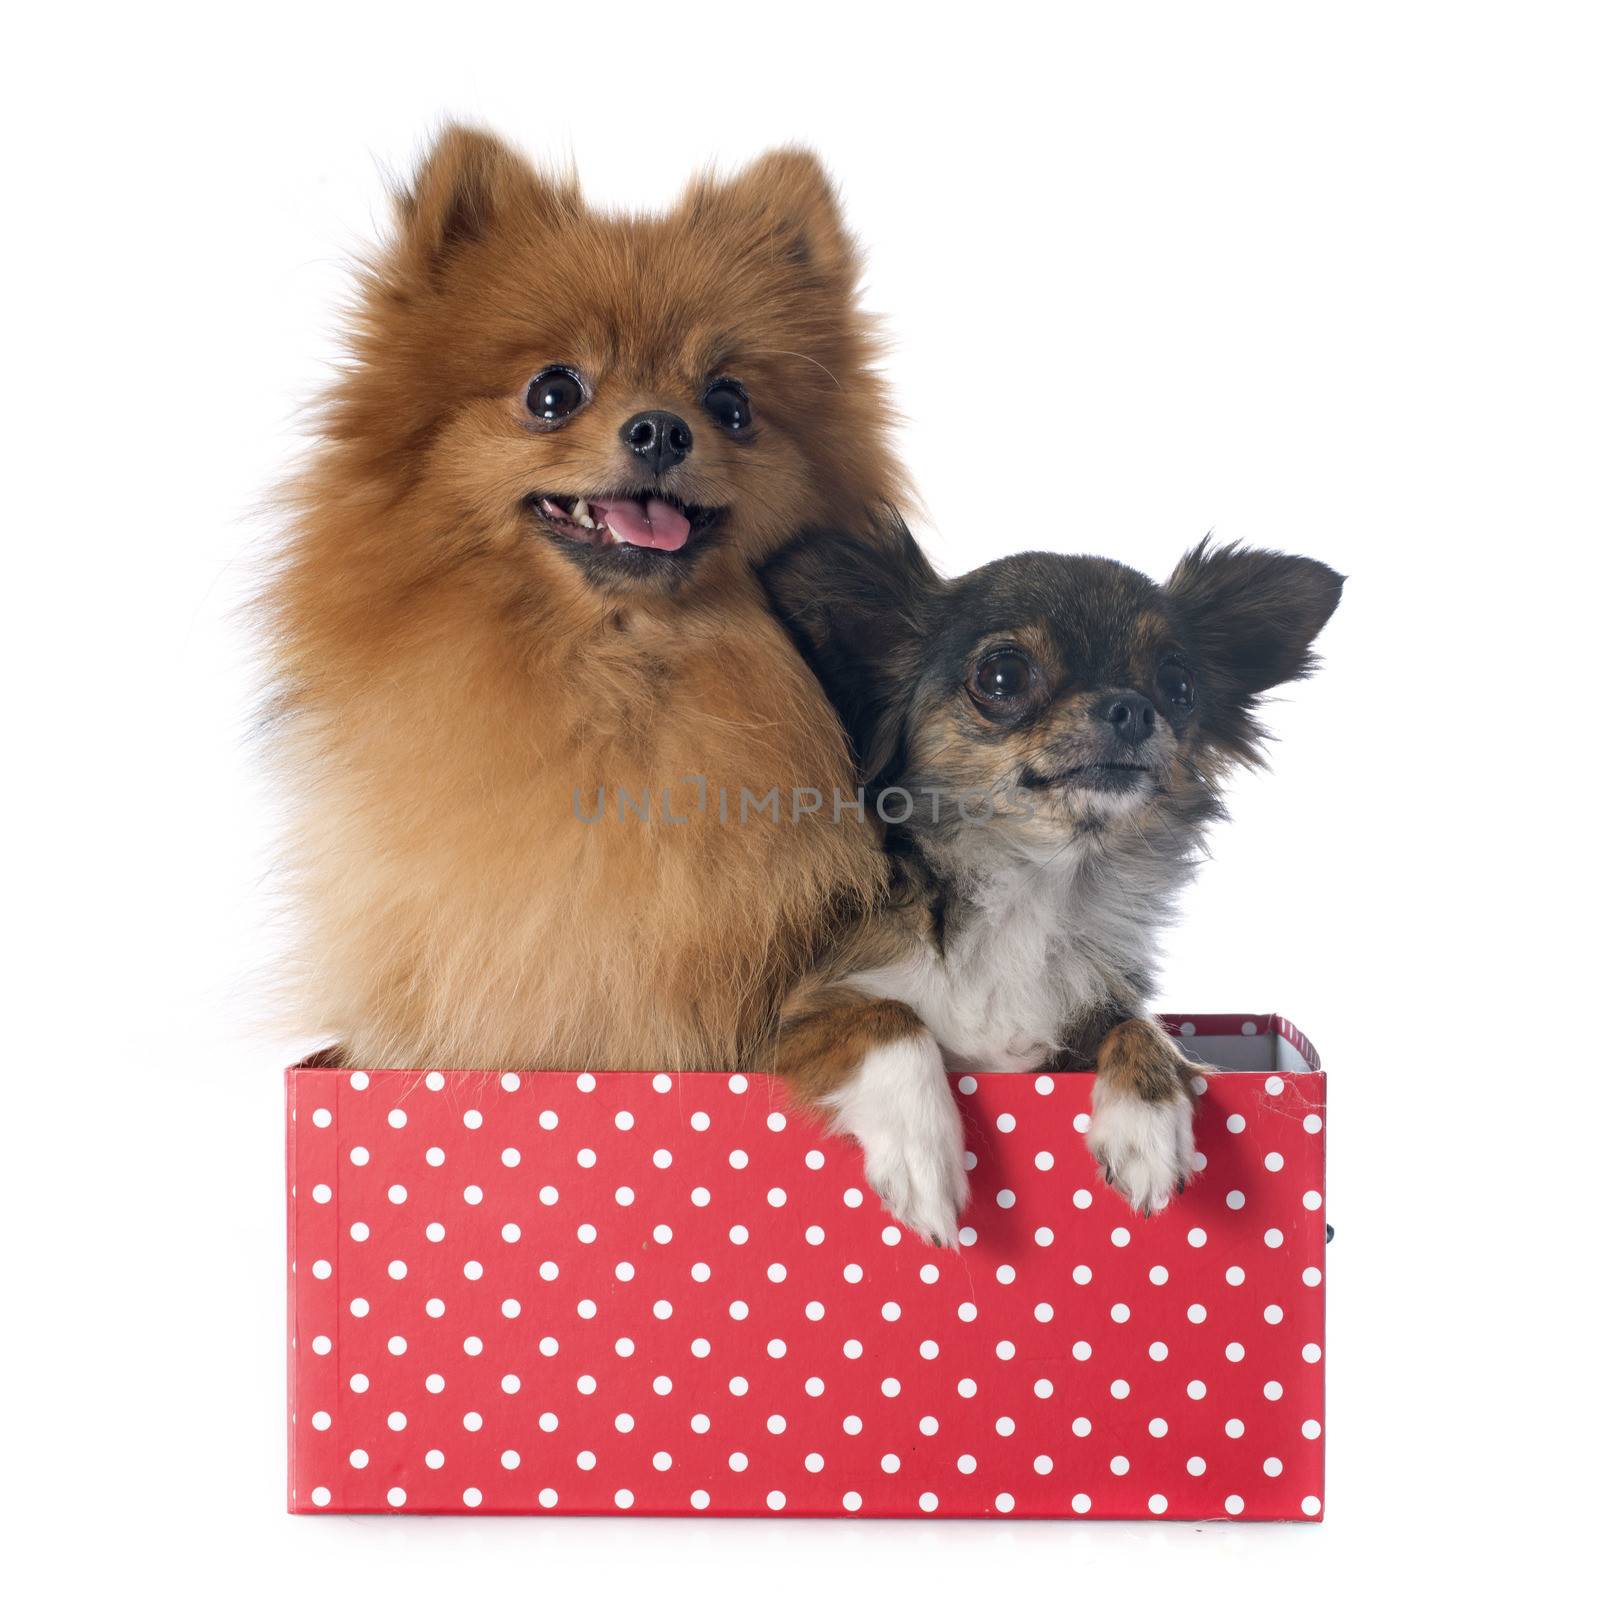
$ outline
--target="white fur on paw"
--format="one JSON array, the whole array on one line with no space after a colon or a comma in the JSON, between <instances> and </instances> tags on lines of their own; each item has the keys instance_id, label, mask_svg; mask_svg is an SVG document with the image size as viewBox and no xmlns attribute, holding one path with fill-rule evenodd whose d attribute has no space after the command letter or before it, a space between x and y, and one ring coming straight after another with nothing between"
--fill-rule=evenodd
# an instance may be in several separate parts
<instances>
[{"instance_id":1,"label":"white fur on paw","mask_svg":"<svg viewBox=\"0 0 1600 1600\"><path fill-rule=\"evenodd\" d=\"M1092 1095L1093 1115L1086 1141L1112 1186L1125 1196L1134 1209L1148 1215L1162 1209L1194 1173L1193 1101L1187 1094L1155 1103L1122 1093L1105 1093L1103 1084L1097 1080Z\"/></svg>"},{"instance_id":2,"label":"white fur on paw","mask_svg":"<svg viewBox=\"0 0 1600 1600\"><path fill-rule=\"evenodd\" d=\"M968 1198L969 1186L964 1166L962 1125L938 1045L929 1034L921 1033L869 1050L851 1081L822 1102L832 1112L834 1128L852 1135L863 1147L867 1179L894 1217L932 1243L947 1245L955 1243L958 1217Z\"/></svg>"}]
</instances>

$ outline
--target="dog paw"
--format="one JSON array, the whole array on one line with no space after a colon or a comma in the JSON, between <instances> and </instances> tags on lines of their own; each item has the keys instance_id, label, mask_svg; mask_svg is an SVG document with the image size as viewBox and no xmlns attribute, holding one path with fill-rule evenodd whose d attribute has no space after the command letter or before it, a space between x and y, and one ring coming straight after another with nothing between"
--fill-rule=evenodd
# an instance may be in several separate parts
<instances>
[{"instance_id":1,"label":"dog paw","mask_svg":"<svg viewBox=\"0 0 1600 1600\"><path fill-rule=\"evenodd\" d=\"M1154 1102L1122 1093L1103 1093L1103 1084L1095 1083L1092 1119L1086 1140L1109 1185L1123 1195L1135 1210L1147 1216L1164 1209L1175 1192L1180 1194L1194 1172L1193 1101L1187 1093Z\"/></svg>"},{"instance_id":2,"label":"dog paw","mask_svg":"<svg viewBox=\"0 0 1600 1600\"><path fill-rule=\"evenodd\" d=\"M956 1242L958 1216L969 1198L961 1120L936 1042L925 1032L870 1049L850 1083L824 1100L837 1130L851 1134L864 1149L866 1178L894 1218L933 1244L948 1246Z\"/></svg>"}]
</instances>

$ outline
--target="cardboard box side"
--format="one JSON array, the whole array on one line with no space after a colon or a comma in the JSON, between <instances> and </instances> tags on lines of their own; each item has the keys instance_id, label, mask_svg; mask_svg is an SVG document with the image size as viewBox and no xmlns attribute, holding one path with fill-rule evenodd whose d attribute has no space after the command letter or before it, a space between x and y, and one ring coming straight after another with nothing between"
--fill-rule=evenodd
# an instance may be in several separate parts
<instances>
[{"instance_id":1,"label":"cardboard box side","mask_svg":"<svg viewBox=\"0 0 1600 1600\"><path fill-rule=\"evenodd\" d=\"M291 1514L297 1512L296 1489L298 1479L296 1453L296 1426L299 1359L296 1294L297 1144L297 1085L302 1068L292 1067L284 1074L285 1112L286 1217L286 1286L287 1406L286 1423L287 1509Z\"/></svg>"},{"instance_id":2,"label":"cardboard box side","mask_svg":"<svg viewBox=\"0 0 1600 1600\"><path fill-rule=\"evenodd\" d=\"M711 1487L706 1515L927 1515L898 1485L920 1470L936 1515L1143 1517L1152 1487L1169 1518L1219 1515L1192 1498L1182 1458L1192 1448L1244 1489L1243 1520L1321 1520L1323 1441L1294 1427L1274 1445L1293 1497L1239 1479L1240 1452L1262 1452L1275 1405L1227 1389L1236 1358L1217 1354L1233 1336L1252 1348L1270 1337L1262 1309L1302 1290L1275 1263L1322 1268L1322 1214L1298 1206L1301 1186L1323 1188L1321 1139L1302 1144L1289 1210L1257 1215L1265 1184L1259 1159L1323 1103L1321 1074L1230 1076L1214 1092L1254 1130L1238 1140L1213 1117L1211 1179L1168 1219L1128 1220L1091 1179L1072 1114L1087 1110L1087 1074L1044 1085L1024 1075L981 1075L959 1091L978 1131L979 1178L1017 1191L972 1213L982 1239L961 1258L980 1283L921 1277L923 1260L948 1270L945 1257L881 1237L886 1219L840 1190L859 1181L854 1150L783 1123L777 1084L712 1075L511 1075L429 1085L419 1073L350 1074L314 1067L292 1070L287 1085L291 1511L685 1514L669 1487L679 1473ZM1057 1423L1056 1478L1037 1477L1031 1446L996 1475L992 1460L1048 1421L1032 1380L1043 1375L1094 1425L1088 1450ZM927 1387L946 1361L978 1379L979 1407L1025 1419L1012 1446L985 1424L969 1439L950 1382ZM1189 1440L1201 1403L1170 1387L1178 1368L1208 1379L1207 1405L1249 1419L1245 1436ZM828 1478L778 1464L771 1452L815 1447L868 1496L861 1510L816 1495ZM848 1334L905 1384L890 1406L840 1344ZM1322 1425L1322 1370L1290 1356L1304 1413ZM802 1421L835 1399L866 1421L861 1439ZM791 1419L782 1435L733 1436L739 1410ZM1236 1259L1250 1269L1241 1289L1192 1280L1223 1242L1211 1278ZM892 1438L896 1410L939 1415L937 1445L912 1429ZM1131 1424L1103 1391L1113 1372L1134 1378ZM409 1340L410 1376L384 1356L384 1337L398 1330ZM812 1370L827 1377L827 1399L779 1391ZM919 1463L971 1448L981 1471ZM1136 1460L1131 1477L1108 1475L1102 1459L1117 1448ZM707 1367L679 1347L703 1332L716 1348ZM579 1446L598 1451L603 1484L571 1461ZM1174 1419L1169 1441L1150 1438L1143 1409ZM333 1272L299 1281L296 1259L327 1258ZM373 1223L371 1246L350 1244L350 1217ZM748 1403L724 1393L731 1372L752 1379ZM699 1406L717 1420L705 1441L687 1418ZM765 1347L769 1336L790 1343L794 1373ZM631 1286L612 1272L612 1255L640 1264ZM615 1332L639 1338L639 1357L610 1350ZM835 1270L847 1257L866 1269L859 1289ZM462 1333L485 1336L484 1357L462 1356ZM572 1386L580 1370L598 1375L599 1400ZM886 1447L907 1464L894 1478L877 1467ZM415 1386L431 1370L449 1379L440 1396ZM501 1371L524 1373L520 1396L499 1389ZM747 1486L757 1478L788 1496L780 1506ZM793 1268L786 1284L764 1272L769 1255ZM351 1394L349 1372L373 1374L371 1393ZM1058 1274L1070 1262L1094 1265L1070 1287ZM613 1411L642 1420L626 1437L610 1425ZM813 1296L828 1307L819 1330L802 1307ZM730 1444L749 1453L749 1477L728 1463ZM1053 1169L1029 1160L1035 1143L1055 1149ZM1282 1223L1288 1242L1260 1243L1266 1223ZM444 1466L419 1465L421 1450L441 1444ZM879 1298L907 1308L893 1324L875 1308ZM657 1221L672 1222L670 1249L650 1237ZM419 1229L442 1218L442 1243L424 1242ZM332 1332L331 1358L301 1340ZM1211 1306L1200 1323L1182 1316L1191 1299ZM1171 1344L1159 1361L1145 1352L1152 1333ZM675 1380L669 1396L650 1390L658 1370ZM706 1282L687 1272L691 1255L710 1264ZM1080 1357L1069 1343L1081 1331L1097 1353ZM665 1444L674 1466L657 1470L650 1454ZM923 1333L937 1337L940 1355L918 1354ZM1057 1310L1048 1324L1030 1309L1047 1298ZM749 1303L748 1321L732 1320L730 1298ZM399 1433L382 1419L398 1409L411 1419ZM979 1313L971 1324L955 1308L970 1295ZM814 1245L800 1231L813 1217L824 1225ZM398 1280L383 1267L395 1257L411 1263ZM1225 1197L1237 1183L1248 1203L1239 1211ZM1133 1321L1114 1317L1118 1298L1133 1304ZM599 1222L597 1244L572 1228ZM469 1406L481 1431L462 1432Z\"/></svg>"},{"instance_id":3,"label":"cardboard box side","mask_svg":"<svg viewBox=\"0 0 1600 1600\"><path fill-rule=\"evenodd\" d=\"M1276 1053L1281 1063L1279 1071L1323 1073L1323 1069L1319 1054L1314 1046L1298 1027L1288 1019L1278 1014L1273 1014L1267 1019L1277 1048Z\"/></svg>"}]
</instances>

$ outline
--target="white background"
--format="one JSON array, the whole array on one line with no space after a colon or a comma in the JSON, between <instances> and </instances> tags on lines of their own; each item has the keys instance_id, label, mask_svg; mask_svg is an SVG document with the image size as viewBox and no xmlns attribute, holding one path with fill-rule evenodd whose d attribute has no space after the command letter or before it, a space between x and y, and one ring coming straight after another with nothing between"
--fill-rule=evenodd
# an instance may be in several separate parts
<instances>
[{"instance_id":1,"label":"white background","mask_svg":"<svg viewBox=\"0 0 1600 1600\"><path fill-rule=\"evenodd\" d=\"M29 7L7 29L4 673L11 735L9 1098L4 1116L6 1333L7 1567L48 1566L20 1592L321 1595L795 1593L937 1585L949 1591L1344 1595L1353 1584L1537 1583L1594 1517L1592 868L1600 267L1596 34L1582 6L1163 6L337 5ZM897 338L891 368L931 546L948 571L1024 546L1103 551L1158 573L1204 531L1322 556L1351 575L1319 675L1276 707L1277 771L1245 782L1171 950L1164 999L1175 1008L1283 1010L1321 1046L1332 1084L1328 1523L1322 1527L885 1525L289 1519L283 1509L280 1075L296 1044L261 1031L253 998L272 962L267 806L246 744L251 679L234 613L273 526L254 513L291 458L331 347L346 258L384 219L383 171L406 168L446 112L483 120L542 155L573 155L594 198L662 205L697 165L804 138L832 164L869 255L869 296Z\"/></svg>"}]
</instances>

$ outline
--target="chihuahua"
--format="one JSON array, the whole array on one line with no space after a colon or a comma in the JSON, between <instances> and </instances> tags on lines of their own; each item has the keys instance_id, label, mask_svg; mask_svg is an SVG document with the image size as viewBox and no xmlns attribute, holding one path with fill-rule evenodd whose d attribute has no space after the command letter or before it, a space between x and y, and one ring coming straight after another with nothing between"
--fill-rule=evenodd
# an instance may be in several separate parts
<instances>
[{"instance_id":1,"label":"chihuahua","mask_svg":"<svg viewBox=\"0 0 1600 1600\"><path fill-rule=\"evenodd\" d=\"M1113 560L1032 552L1000 559L952 582L938 578L902 524L877 546L825 533L799 539L763 568L768 593L839 712L886 836L893 890L790 995L773 1061L805 1098L863 1146L868 1179L894 1216L934 1242L952 1243L967 1194L960 1121L946 1071L1095 1070L1089 1145L1107 1181L1145 1215L1163 1208L1193 1172L1194 1067L1149 1013L1157 937L1195 867L1206 829L1224 815L1218 784L1234 765L1261 765L1266 734L1254 715L1263 692L1314 669L1310 646L1339 602L1343 578L1313 559L1201 542L1162 586Z\"/></svg>"}]
</instances>

